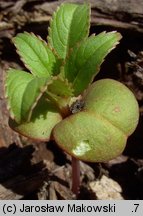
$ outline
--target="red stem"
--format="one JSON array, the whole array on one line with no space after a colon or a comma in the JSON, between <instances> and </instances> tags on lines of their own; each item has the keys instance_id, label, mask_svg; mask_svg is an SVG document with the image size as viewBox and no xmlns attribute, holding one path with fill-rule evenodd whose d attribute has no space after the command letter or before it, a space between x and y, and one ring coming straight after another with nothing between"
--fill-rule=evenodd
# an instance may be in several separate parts
<instances>
[{"instance_id":1,"label":"red stem","mask_svg":"<svg viewBox=\"0 0 143 216\"><path fill-rule=\"evenodd\" d=\"M75 196L77 197L79 193L80 181L80 165L79 160L74 157L72 157L72 192L77 195Z\"/></svg>"}]
</instances>

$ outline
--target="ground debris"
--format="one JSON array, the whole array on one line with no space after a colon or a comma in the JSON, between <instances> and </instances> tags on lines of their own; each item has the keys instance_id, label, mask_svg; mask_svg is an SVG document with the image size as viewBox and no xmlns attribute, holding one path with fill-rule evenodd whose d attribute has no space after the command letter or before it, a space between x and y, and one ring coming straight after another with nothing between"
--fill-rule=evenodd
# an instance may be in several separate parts
<instances>
[{"instance_id":1,"label":"ground debris","mask_svg":"<svg viewBox=\"0 0 143 216\"><path fill-rule=\"evenodd\" d=\"M93 181L89 183L90 189L95 193L98 200L122 200L123 198L121 194L122 192L122 190L120 186L117 182L110 178L104 175L99 180Z\"/></svg>"}]
</instances>

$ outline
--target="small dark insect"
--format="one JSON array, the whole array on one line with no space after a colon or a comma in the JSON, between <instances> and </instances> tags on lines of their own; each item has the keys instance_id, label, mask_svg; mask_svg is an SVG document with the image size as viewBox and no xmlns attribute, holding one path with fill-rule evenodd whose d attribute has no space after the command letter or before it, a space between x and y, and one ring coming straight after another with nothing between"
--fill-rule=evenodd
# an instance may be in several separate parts
<instances>
[{"instance_id":1,"label":"small dark insect","mask_svg":"<svg viewBox=\"0 0 143 216\"><path fill-rule=\"evenodd\" d=\"M84 101L82 100L77 100L71 105L70 110L72 114L79 112L83 109L84 105Z\"/></svg>"}]
</instances>

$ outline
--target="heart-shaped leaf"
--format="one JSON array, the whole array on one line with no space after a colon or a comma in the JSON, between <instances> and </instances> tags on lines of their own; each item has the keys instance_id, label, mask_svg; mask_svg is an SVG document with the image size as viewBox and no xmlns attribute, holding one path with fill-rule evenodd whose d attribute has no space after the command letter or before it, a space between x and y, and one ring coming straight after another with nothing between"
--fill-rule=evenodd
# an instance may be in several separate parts
<instances>
[{"instance_id":1,"label":"heart-shaped leaf","mask_svg":"<svg viewBox=\"0 0 143 216\"><path fill-rule=\"evenodd\" d=\"M84 100L85 104L83 110L66 118L55 126L53 130L53 134L54 138L59 146L67 152L75 157L85 161L98 162L103 162L112 159L122 153L123 149L124 150L127 138L135 129L137 125L139 117L139 110L137 102L133 94L127 87L120 83L116 81L108 79L104 79L96 82L91 85L84 96Z\"/></svg>"},{"instance_id":2,"label":"heart-shaped leaf","mask_svg":"<svg viewBox=\"0 0 143 216\"><path fill-rule=\"evenodd\" d=\"M107 54L117 45L119 40L121 39L121 35L120 34L116 32L112 32L106 33L107 32L103 32L96 36L92 36L82 42L78 46L74 47L72 52L68 59L67 60L65 65L64 68L65 77L69 80L69 82L73 83L74 92L75 96L79 95L93 80L94 76L99 72L100 66L104 59Z\"/></svg>"},{"instance_id":3,"label":"heart-shaped leaf","mask_svg":"<svg viewBox=\"0 0 143 216\"><path fill-rule=\"evenodd\" d=\"M51 47L53 47L61 58L65 60L65 58L69 52L70 48L75 46L75 44L85 38L87 38L89 32L89 28L90 8L88 4L79 5L75 4L65 3L60 6L60 7L55 14L54 12L53 18L50 23L49 34L48 41Z\"/></svg>"},{"instance_id":4,"label":"heart-shaped leaf","mask_svg":"<svg viewBox=\"0 0 143 216\"><path fill-rule=\"evenodd\" d=\"M28 73L23 71L11 69L8 72L6 80L6 95L8 98L9 107L11 112L11 117L14 118L17 123L30 120L31 115L33 110L37 103L37 102L43 94L47 89L47 78L41 78L35 77Z\"/></svg>"},{"instance_id":5,"label":"heart-shaped leaf","mask_svg":"<svg viewBox=\"0 0 143 216\"><path fill-rule=\"evenodd\" d=\"M32 34L26 32L24 33L19 33L15 38L14 36L13 41L18 51L18 53L21 57L22 61L25 63L26 67L30 70L32 74L38 77L49 77L52 75L57 75L59 72L59 68L61 63L60 61L53 53L46 43L46 42Z\"/></svg>"},{"instance_id":6,"label":"heart-shaped leaf","mask_svg":"<svg viewBox=\"0 0 143 216\"><path fill-rule=\"evenodd\" d=\"M47 141L50 139L51 139L51 132L53 128L56 124L62 120L62 118L55 106L50 102L47 101L43 95L38 102L34 110L33 110L30 122L24 122L20 124L19 124L14 120L10 119L9 122L10 127L17 132L25 136L36 140Z\"/></svg>"}]
</instances>

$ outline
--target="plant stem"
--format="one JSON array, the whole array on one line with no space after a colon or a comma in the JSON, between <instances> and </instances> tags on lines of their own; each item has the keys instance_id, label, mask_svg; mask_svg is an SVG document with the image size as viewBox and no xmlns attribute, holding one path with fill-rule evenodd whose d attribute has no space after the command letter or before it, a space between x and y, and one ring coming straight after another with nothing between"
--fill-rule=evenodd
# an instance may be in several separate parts
<instances>
[{"instance_id":1,"label":"plant stem","mask_svg":"<svg viewBox=\"0 0 143 216\"><path fill-rule=\"evenodd\" d=\"M72 192L77 195L75 196L77 197L79 193L80 181L80 164L79 160L74 157L72 157Z\"/></svg>"}]
</instances>

